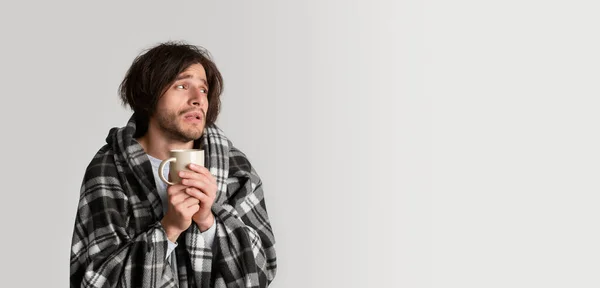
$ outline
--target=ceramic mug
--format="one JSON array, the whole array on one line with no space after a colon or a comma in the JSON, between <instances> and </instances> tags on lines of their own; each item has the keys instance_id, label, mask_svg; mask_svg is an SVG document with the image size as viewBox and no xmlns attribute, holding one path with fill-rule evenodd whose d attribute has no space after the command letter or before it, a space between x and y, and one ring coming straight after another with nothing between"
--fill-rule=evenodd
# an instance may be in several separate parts
<instances>
[{"instance_id":1,"label":"ceramic mug","mask_svg":"<svg viewBox=\"0 0 600 288\"><path fill-rule=\"evenodd\" d=\"M204 166L204 151L197 149L180 149L176 150L170 150L170 158L163 160L159 166L158 174L161 180L169 185L173 185L178 183L182 180L178 175L180 171L192 171L188 169L188 165L193 163L197 165ZM170 181L164 177L164 166L170 162L169 171Z\"/></svg>"}]
</instances>

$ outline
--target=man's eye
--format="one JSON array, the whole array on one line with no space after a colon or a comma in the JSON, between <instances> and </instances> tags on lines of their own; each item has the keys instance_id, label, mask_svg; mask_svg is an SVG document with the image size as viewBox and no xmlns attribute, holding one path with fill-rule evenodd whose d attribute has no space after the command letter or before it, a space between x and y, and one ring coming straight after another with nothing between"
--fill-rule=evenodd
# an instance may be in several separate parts
<instances>
[{"instance_id":1,"label":"man's eye","mask_svg":"<svg viewBox=\"0 0 600 288\"><path fill-rule=\"evenodd\" d=\"M207 93L208 92L207 89L200 89L201 93Z\"/></svg>"},{"instance_id":2,"label":"man's eye","mask_svg":"<svg viewBox=\"0 0 600 288\"><path fill-rule=\"evenodd\" d=\"M176 88L179 89L185 89L185 85L176 85Z\"/></svg>"}]
</instances>

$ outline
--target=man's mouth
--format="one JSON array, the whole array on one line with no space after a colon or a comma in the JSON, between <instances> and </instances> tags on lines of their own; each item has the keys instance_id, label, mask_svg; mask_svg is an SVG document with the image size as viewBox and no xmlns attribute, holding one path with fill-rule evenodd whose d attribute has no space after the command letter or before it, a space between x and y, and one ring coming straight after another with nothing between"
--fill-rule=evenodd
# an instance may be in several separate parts
<instances>
[{"instance_id":1,"label":"man's mouth","mask_svg":"<svg viewBox=\"0 0 600 288\"><path fill-rule=\"evenodd\" d=\"M203 112L199 111L193 111L184 114L184 119L190 121L196 122L198 121L202 121L204 118Z\"/></svg>"}]
</instances>

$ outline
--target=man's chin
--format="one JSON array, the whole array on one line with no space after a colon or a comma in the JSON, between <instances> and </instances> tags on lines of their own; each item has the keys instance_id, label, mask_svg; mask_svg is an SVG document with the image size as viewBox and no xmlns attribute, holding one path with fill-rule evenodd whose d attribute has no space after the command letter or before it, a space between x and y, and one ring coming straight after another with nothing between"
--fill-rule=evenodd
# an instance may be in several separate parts
<instances>
[{"instance_id":1,"label":"man's chin","mask_svg":"<svg viewBox=\"0 0 600 288\"><path fill-rule=\"evenodd\" d=\"M182 136L188 139L192 139L189 141L195 140L201 137L203 133L203 129L192 129L194 130L189 129L188 130L180 131Z\"/></svg>"}]
</instances>

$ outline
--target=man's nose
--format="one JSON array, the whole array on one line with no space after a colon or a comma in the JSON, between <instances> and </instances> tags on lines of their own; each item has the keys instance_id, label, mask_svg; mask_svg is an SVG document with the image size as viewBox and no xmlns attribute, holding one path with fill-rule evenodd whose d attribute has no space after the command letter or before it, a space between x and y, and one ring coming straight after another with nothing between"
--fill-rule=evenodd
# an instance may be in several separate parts
<instances>
[{"instance_id":1,"label":"man's nose","mask_svg":"<svg viewBox=\"0 0 600 288\"><path fill-rule=\"evenodd\" d=\"M197 106L203 106L207 100L205 94L201 92L201 89L195 89L193 93L192 100L192 105Z\"/></svg>"}]
</instances>

